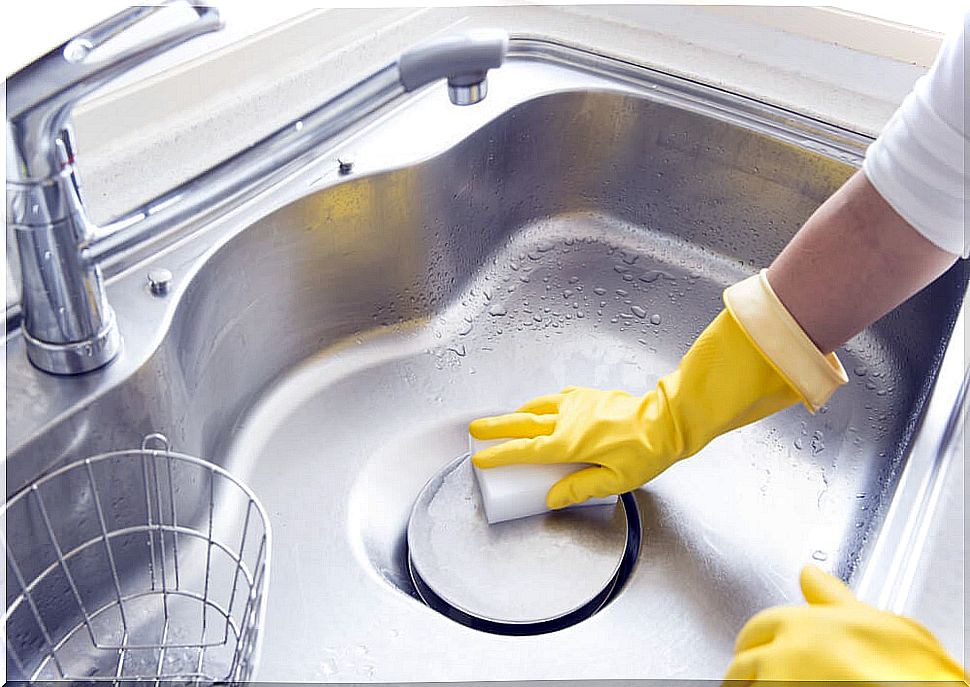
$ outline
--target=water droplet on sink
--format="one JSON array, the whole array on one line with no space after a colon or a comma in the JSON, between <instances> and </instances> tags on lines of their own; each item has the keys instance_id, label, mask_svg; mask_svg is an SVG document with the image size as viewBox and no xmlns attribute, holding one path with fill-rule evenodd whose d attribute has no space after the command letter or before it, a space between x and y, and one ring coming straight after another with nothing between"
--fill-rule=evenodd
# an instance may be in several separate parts
<instances>
[{"instance_id":1,"label":"water droplet on sink","mask_svg":"<svg viewBox=\"0 0 970 687\"><path fill-rule=\"evenodd\" d=\"M597 287L593 289L593 292L598 295L603 295L606 293L606 289L601 287Z\"/></svg>"},{"instance_id":2,"label":"water droplet on sink","mask_svg":"<svg viewBox=\"0 0 970 687\"><path fill-rule=\"evenodd\" d=\"M626 267L622 265L614 265L614 269L617 273L624 274L628 272L630 267Z\"/></svg>"},{"instance_id":3,"label":"water droplet on sink","mask_svg":"<svg viewBox=\"0 0 970 687\"><path fill-rule=\"evenodd\" d=\"M799 437L794 440L793 444L796 449L801 450L803 449L804 445L804 441L803 437Z\"/></svg>"},{"instance_id":4,"label":"water droplet on sink","mask_svg":"<svg viewBox=\"0 0 970 687\"><path fill-rule=\"evenodd\" d=\"M819 550L815 550L812 555L812 558L817 561L822 562L827 561L828 555L825 551Z\"/></svg>"},{"instance_id":5,"label":"water droplet on sink","mask_svg":"<svg viewBox=\"0 0 970 687\"><path fill-rule=\"evenodd\" d=\"M617 289L615 292L618 296L623 297L625 297L629 295L628 291L624 289Z\"/></svg>"},{"instance_id":6,"label":"water droplet on sink","mask_svg":"<svg viewBox=\"0 0 970 687\"><path fill-rule=\"evenodd\" d=\"M458 330L458 334L461 336L464 336L471 332L473 328L473 323L466 320L463 320Z\"/></svg>"},{"instance_id":7,"label":"water droplet on sink","mask_svg":"<svg viewBox=\"0 0 970 687\"><path fill-rule=\"evenodd\" d=\"M864 365L859 365L854 368L854 373L858 376L865 376L868 372L868 368Z\"/></svg>"},{"instance_id":8,"label":"water droplet on sink","mask_svg":"<svg viewBox=\"0 0 970 687\"><path fill-rule=\"evenodd\" d=\"M574 293L571 289L567 289L563 291L563 297L569 299Z\"/></svg>"},{"instance_id":9,"label":"water droplet on sink","mask_svg":"<svg viewBox=\"0 0 970 687\"><path fill-rule=\"evenodd\" d=\"M650 321L652 325L657 325L661 324L662 319L660 315L658 314L654 314L650 317Z\"/></svg>"},{"instance_id":10,"label":"water droplet on sink","mask_svg":"<svg viewBox=\"0 0 970 687\"><path fill-rule=\"evenodd\" d=\"M637 305L631 306L631 310L638 318L643 319L647 317L647 311L643 308Z\"/></svg>"},{"instance_id":11,"label":"water droplet on sink","mask_svg":"<svg viewBox=\"0 0 970 687\"><path fill-rule=\"evenodd\" d=\"M824 451L825 447L823 441L823 437L822 432L816 431L813 435L811 443L811 449L813 455L817 455Z\"/></svg>"},{"instance_id":12,"label":"water droplet on sink","mask_svg":"<svg viewBox=\"0 0 970 687\"><path fill-rule=\"evenodd\" d=\"M44 252L43 257L45 261L49 261L51 259L52 255L51 250L50 252L49 250Z\"/></svg>"},{"instance_id":13,"label":"water droplet on sink","mask_svg":"<svg viewBox=\"0 0 970 687\"><path fill-rule=\"evenodd\" d=\"M568 283L571 284L575 284L579 282L581 277L577 276L573 276L569 278Z\"/></svg>"},{"instance_id":14,"label":"water droplet on sink","mask_svg":"<svg viewBox=\"0 0 970 687\"><path fill-rule=\"evenodd\" d=\"M507 314L507 310L506 306L502 303L497 303L488 308L488 313L493 316L504 316Z\"/></svg>"}]
</instances>

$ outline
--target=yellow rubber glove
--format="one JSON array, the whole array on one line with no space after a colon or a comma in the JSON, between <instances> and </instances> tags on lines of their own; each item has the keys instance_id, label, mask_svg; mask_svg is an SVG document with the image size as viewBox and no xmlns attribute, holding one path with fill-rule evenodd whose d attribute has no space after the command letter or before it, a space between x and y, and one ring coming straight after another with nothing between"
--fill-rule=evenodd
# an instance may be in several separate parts
<instances>
[{"instance_id":1,"label":"yellow rubber glove","mask_svg":"<svg viewBox=\"0 0 970 687\"><path fill-rule=\"evenodd\" d=\"M964 672L927 629L912 619L876 609L857 600L845 584L814 566L807 566L802 571L799 582L808 606L771 608L756 615L744 627L737 638L735 658L728 670L725 680L816 681L869 681L852 685L885 683L897 681L965 681Z\"/></svg>"},{"instance_id":2,"label":"yellow rubber glove","mask_svg":"<svg viewBox=\"0 0 970 687\"><path fill-rule=\"evenodd\" d=\"M725 290L725 308L699 336L675 371L661 379L654 390L639 398L624 392L570 387L557 394L535 398L511 414L473 420L468 429L479 440L512 439L475 453L473 461L480 469L516 463L592 463L555 484L546 496L549 508L560 508L591 498L626 492L641 486L679 460L691 456L717 436L801 401L813 412L826 401L837 386L848 380L835 354L823 356L775 296L763 272Z\"/></svg>"}]
</instances>

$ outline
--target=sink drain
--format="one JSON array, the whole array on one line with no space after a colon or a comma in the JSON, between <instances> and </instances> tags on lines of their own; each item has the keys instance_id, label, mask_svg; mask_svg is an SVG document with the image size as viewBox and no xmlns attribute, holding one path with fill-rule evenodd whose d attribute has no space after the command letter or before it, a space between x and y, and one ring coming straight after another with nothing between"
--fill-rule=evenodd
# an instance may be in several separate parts
<instances>
[{"instance_id":1,"label":"sink drain","mask_svg":"<svg viewBox=\"0 0 970 687\"><path fill-rule=\"evenodd\" d=\"M450 463L423 487L413 507L407 532L408 568L415 588L424 603L454 621L479 630L506 635L535 635L566 628L596 614L620 589L633 568L639 552L641 533L639 513L633 494L625 494L613 505L569 509L492 525L487 523L469 458L468 454Z\"/></svg>"}]
</instances>

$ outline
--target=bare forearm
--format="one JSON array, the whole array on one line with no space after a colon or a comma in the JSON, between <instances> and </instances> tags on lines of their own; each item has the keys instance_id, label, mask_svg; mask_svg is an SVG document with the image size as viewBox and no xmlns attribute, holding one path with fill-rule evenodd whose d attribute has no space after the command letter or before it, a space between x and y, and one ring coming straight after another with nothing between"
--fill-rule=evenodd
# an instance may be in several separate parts
<instances>
[{"instance_id":1,"label":"bare forearm","mask_svg":"<svg viewBox=\"0 0 970 687\"><path fill-rule=\"evenodd\" d=\"M879 194L860 171L818 209L770 266L767 279L778 297L823 353L829 353L934 280L956 261L956 256L937 247L908 224Z\"/></svg>"}]
</instances>

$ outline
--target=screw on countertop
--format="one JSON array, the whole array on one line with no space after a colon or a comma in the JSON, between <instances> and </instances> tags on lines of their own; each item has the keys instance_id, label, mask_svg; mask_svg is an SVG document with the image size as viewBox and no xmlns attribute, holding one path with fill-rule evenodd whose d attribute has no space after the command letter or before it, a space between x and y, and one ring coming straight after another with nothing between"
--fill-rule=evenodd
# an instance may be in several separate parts
<instances>
[{"instance_id":1,"label":"screw on countertop","mask_svg":"<svg viewBox=\"0 0 970 687\"><path fill-rule=\"evenodd\" d=\"M153 268L148 274L148 281L151 292L158 297L168 293L173 277L172 273L168 270L163 268Z\"/></svg>"}]
</instances>

